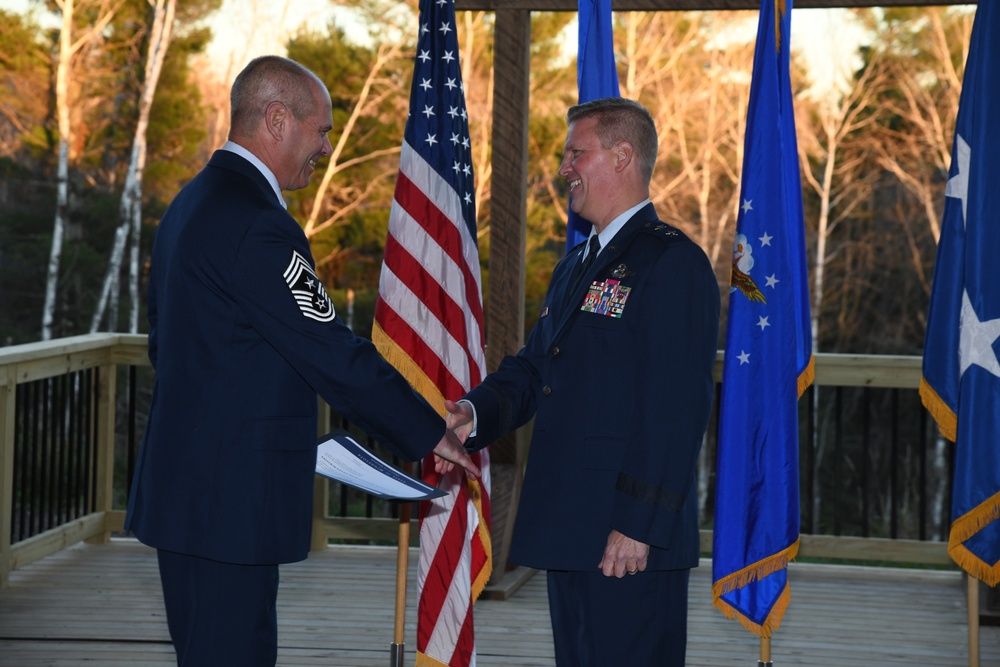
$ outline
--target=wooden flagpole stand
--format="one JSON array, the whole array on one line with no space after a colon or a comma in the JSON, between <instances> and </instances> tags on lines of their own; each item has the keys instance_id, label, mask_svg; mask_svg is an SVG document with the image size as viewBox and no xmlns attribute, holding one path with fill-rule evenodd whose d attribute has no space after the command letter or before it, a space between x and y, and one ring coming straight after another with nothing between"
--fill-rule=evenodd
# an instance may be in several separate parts
<instances>
[{"instance_id":1,"label":"wooden flagpole stand","mask_svg":"<svg viewBox=\"0 0 1000 667\"><path fill-rule=\"evenodd\" d=\"M969 667L979 667L979 580L974 577L970 574L967 574L968 626L968 643Z\"/></svg>"},{"instance_id":2,"label":"wooden flagpole stand","mask_svg":"<svg viewBox=\"0 0 1000 667\"><path fill-rule=\"evenodd\" d=\"M390 667L403 667L404 661L405 637L404 638L408 566L408 553L410 537L411 502L402 502L400 506L398 536L394 636L390 652ZM407 475L411 474L411 463L403 463L403 470Z\"/></svg>"},{"instance_id":3,"label":"wooden flagpole stand","mask_svg":"<svg viewBox=\"0 0 1000 667\"><path fill-rule=\"evenodd\" d=\"M768 637L760 637L760 655L758 663L758 667L771 667L772 663L771 661L770 638Z\"/></svg>"}]
</instances>

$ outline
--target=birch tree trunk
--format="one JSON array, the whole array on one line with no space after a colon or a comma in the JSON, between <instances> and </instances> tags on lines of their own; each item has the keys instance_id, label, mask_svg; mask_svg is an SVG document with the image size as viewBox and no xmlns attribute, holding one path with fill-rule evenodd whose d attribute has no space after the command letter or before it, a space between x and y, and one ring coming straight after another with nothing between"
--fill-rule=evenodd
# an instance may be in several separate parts
<instances>
[{"instance_id":1,"label":"birch tree trunk","mask_svg":"<svg viewBox=\"0 0 1000 667\"><path fill-rule=\"evenodd\" d=\"M51 340L54 321L59 278L59 269L68 210L70 149L73 138L69 94L69 81L72 58L94 35L105 28L113 16L115 10L109 7L107 2L103 3L97 22L91 27L74 43L73 38L73 24L75 9L75 0L54 0L62 13L62 23L60 34L58 62L56 74L56 106L59 136L57 175L57 194L51 247L47 273L41 332L41 340Z\"/></svg>"},{"instance_id":2,"label":"birch tree trunk","mask_svg":"<svg viewBox=\"0 0 1000 667\"><path fill-rule=\"evenodd\" d=\"M63 0L59 5L62 10L62 28L60 32L58 63L56 73L56 100L59 137L57 175L57 195L51 247L47 273L41 332L41 340L46 341L51 339L54 319L61 255L66 223L66 215L68 204L68 176L69 150L72 130L68 100L68 73L72 52L72 31L74 7L74 0Z\"/></svg>"},{"instance_id":3,"label":"birch tree trunk","mask_svg":"<svg viewBox=\"0 0 1000 667\"><path fill-rule=\"evenodd\" d=\"M916 63L903 55L890 63L890 82L898 95L887 98L884 111L905 121L904 130L899 132L883 129L885 140L874 146L881 166L898 178L900 182L922 204L928 227L935 241L939 240L943 196L939 180L940 174L949 172L955 120L958 112L963 72L951 58L952 49L961 49L963 64L970 45L973 14L955 14L936 7L926 9L926 26L922 23L919 29L925 38L929 63ZM930 281L923 277L923 268L914 263L929 295ZM929 169L915 170L909 164L928 164ZM941 85L929 86L928 81L938 81Z\"/></svg>"},{"instance_id":4,"label":"birch tree trunk","mask_svg":"<svg viewBox=\"0 0 1000 667\"><path fill-rule=\"evenodd\" d=\"M151 108L162 67L169 46L176 8L176 0L151 0L154 11L150 34L142 93L140 99L138 120L120 205L120 223L116 231L115 240L100 297L91 324L91 333L98 331L109 300L111 304L110 311L109 330L115 329L117 321L117 299L121 269L127 241L131 231L129 274L130 320L129 331L137 334L140 305L139 300L139 254L141 235L141 219L142 185L147 145L146 136Z\"/></svg>"},{"instance_id":5,"label":"birch tree trunk","mask_svg":"<svg viewBox=\"0 0 1000 667\"><path fill-rule=\"evenodd\" d=\"M819 211L816 228L815 264L811 300L811 347L814 354L818 351L821 312L824 303L826 266L832 255L827 243L839 221L846 220L865 197L870 185L865 175L858 171L864 164L863 158L844 150L850 136L873 124L876 120L868 111L874 103L877 91L872 78L878 78L880 70L872 64L853 77L849 63L841 66L839 89L834 87L818 99L814 112L816 121L798 123L798 133L802 140L798 142L801 171L806 184L814 191L819 202ZM823 463L826 440L822 436L825 430L821 409L820 387L814 387L812 394L815 423L812 435L815 449L814 475L818 476ZM814 522L820 515L820 493L812 497ZM820 174L813 174L809 154L816 156ZM810 532L815 532L815 525L808 528Z\"/></svg>"}]
</instances>

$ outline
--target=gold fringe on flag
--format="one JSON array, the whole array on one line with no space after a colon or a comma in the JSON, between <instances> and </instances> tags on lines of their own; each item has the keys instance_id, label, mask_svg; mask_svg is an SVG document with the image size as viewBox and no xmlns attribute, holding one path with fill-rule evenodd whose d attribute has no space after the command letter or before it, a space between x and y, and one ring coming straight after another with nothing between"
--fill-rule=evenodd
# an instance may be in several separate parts
<instances>
[{"instance_id":1,"label":"gold fringe on flag","mask_svg":"<svg viewBox=\"0 0 1000 667\"><path fill-rule=\"evenodd\" d=\"M787 580L785 586L775 603L764 624L760 625L755 623L720 599L715 600L714 605L720 609L727 618L737 620L749 631L763 638L769 638L772 634L778 628L790 601L790 587Z\"/></svg>"},{"instance_id":2,"label":"gold fringe on flag","mask_svg":"<svg viewBox=\"0 0 1000 667\"><path fill-rule=\"evenodd\" d=\"M963 543L993 521L1000 519L1000 491L976 507L952 522L949 537L948 551L951 558L966 572L990 586L996 586L1000 581L1000 563L986 563L963 544Z\"/></svg>"},{"instance_id":3,"label":"gold fringe on flag","mask_svg":"<svg viewBox=\"0 0 1000 667\"><path fill-rule=\"evenodd\" d=\"M372 339L381 355L400 372L421 395L443 416L445 415L444 398L436 386L402 348L382 330L376 321L373 325L373 334ZM492 573L492 546L490 532L487 528L482 503L482 489L480 481L466 478L467 490L475 505L479 517L478 536L485 549L486 563L472 583L471 594L473 602L477 600Z\"/></svg>"},{"instance_id":4,"label":"gold fringe on flag","mask_svg":"<svg viewBox=\"0 0 1000 667\"><path fill-rule=\"evenodd\" d=\"M940 397L931 385L927 382L925 378L921 377L919 391L923 404L935 420L942 435L950 441L955 442L957 433L957 417L954 411Z\"/></svg>"},{"instance_id":5,"label":"gold fringe on flag","mask_svg":"<svg viewBox=\"0 0 1000 667\"><path fill-rule=\"evenodd\" d=\"M482 486L480 480L472 480L466 477L466 482L469 494L476 508L479 519L477 529L478 538L484 547L486 562L472 583L471 592L471 602L475 603L484 589L492 573L493 567L491 534L486 525L482 500Z\"/></svg>"},{"instance_id":6,"label":"gold fringe on flag","mask_svg":"<svg viewBox=\"0 0 1000 667\"><path fill-rule=\"evenodd\" d=\"M415 667L450 667L445 663L442 662L417 650L415 663Z\"/></svg>"},{"instance_id":7,"label":"gold fringe on flag","mask_svg":"<svg viewBox=\"0 0 1000 667\"><path fill-rule=\"evenodd\" d=\"M745 628L761 637L770 637L773 631L778 628L790 601L790 588L787 582L783 590L764 623L759 625L747 618L726 602L720 596L759 580L784 568L797 556L800 540L796 539L794 543L785 549L771 556L731 574L714 583L712 589L713 603L727 618L739 620Z\"/></svg>"},{"instance_id":8,"label":"gold fringe on flag","mask_svg":"<svg viewBox=\"0 0 1000 667\"><path fill-rule=\"evenodd\" d=\"M377 322L373 322L372 340L380 354L405 377L417 393L422 395L440 415L445 416L444 398L437 386L396 342L382 330Z\"/></svg>"},{"instance_id":9,"label":"gold fringe on flag","mask_svg":"<svg viewBox=\"0 0 1000 667\"><path fill-rule=\"evenodd\" d=\"M806 367L799 376L797 385L798 389L798 397L800 398L806 390L814 381L815 369L815 359L814 355L810 355L809 361Z\"/></svg>"}]
</instances>

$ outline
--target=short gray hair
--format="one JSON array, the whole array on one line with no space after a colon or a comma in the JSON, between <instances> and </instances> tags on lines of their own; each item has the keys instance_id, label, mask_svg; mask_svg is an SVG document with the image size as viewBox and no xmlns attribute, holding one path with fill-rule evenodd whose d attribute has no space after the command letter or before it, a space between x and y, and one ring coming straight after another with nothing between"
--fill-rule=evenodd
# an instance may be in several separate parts
<instances>
[{"instance_id":1,"label":"short gray hair","mask_svg":"<svg viewBox=\"0 0 1000 667\"><path fill-rule=\"evenodd\" d=\"M632 145L638 160L639 167L647 183L651 180L658 153L658 137L655 124L648 110L637 101L619 97L606 97L570 107L567 113L567 122L571 124L584 118L595 117L597 121L596 133L603 148L610 148L620 141L627 141Z\"/></svg>"},{"instance_id":2,"label":"short gray hair","mask_svg":"<svg viewBox=\"0 0 1000 667\"><path fill-rule=\"evenodd\" d=\"M314 73L295 61L278 56L268 55L255 58L242 70L233 83L230 96L230 120L231 132L244 135L252 133L260 122L264 108L271 102L278 101L285 105L297 120L307 117L316 111L315 84L323 84Z\"/></svg>"}]
</instances>

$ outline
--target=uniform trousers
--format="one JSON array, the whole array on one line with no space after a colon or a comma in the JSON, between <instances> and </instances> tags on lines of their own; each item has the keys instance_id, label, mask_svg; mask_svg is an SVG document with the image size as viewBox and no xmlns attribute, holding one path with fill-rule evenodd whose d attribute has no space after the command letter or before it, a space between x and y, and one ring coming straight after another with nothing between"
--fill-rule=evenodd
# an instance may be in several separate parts
<instances>
[{"instance_id":1,"label":"uniform trousers","mask_svg":"<svg viewBox=\"0 0 1000 667\"><path fill-rule=\"evenodd\" d=\"M641 572L621 578L606 577L595 567L595 572L547 571L548 592L557 667L608 667L614 665L633 667L684 667L686 647L689 569Z\"/></svg>"},{"instance_id":2,"label":"uniform trousers","mask_svg":"<svg viewBox=\"0 0 1000 667\"><path fill-rule=\"evenodd\" d=\"M175 648L178 667L274 667L277 659L277 627L276 604L279 576L278 565L244 565L220 562L158 549L158 561L170 635Z\"/></svg>"}]
</instances>

